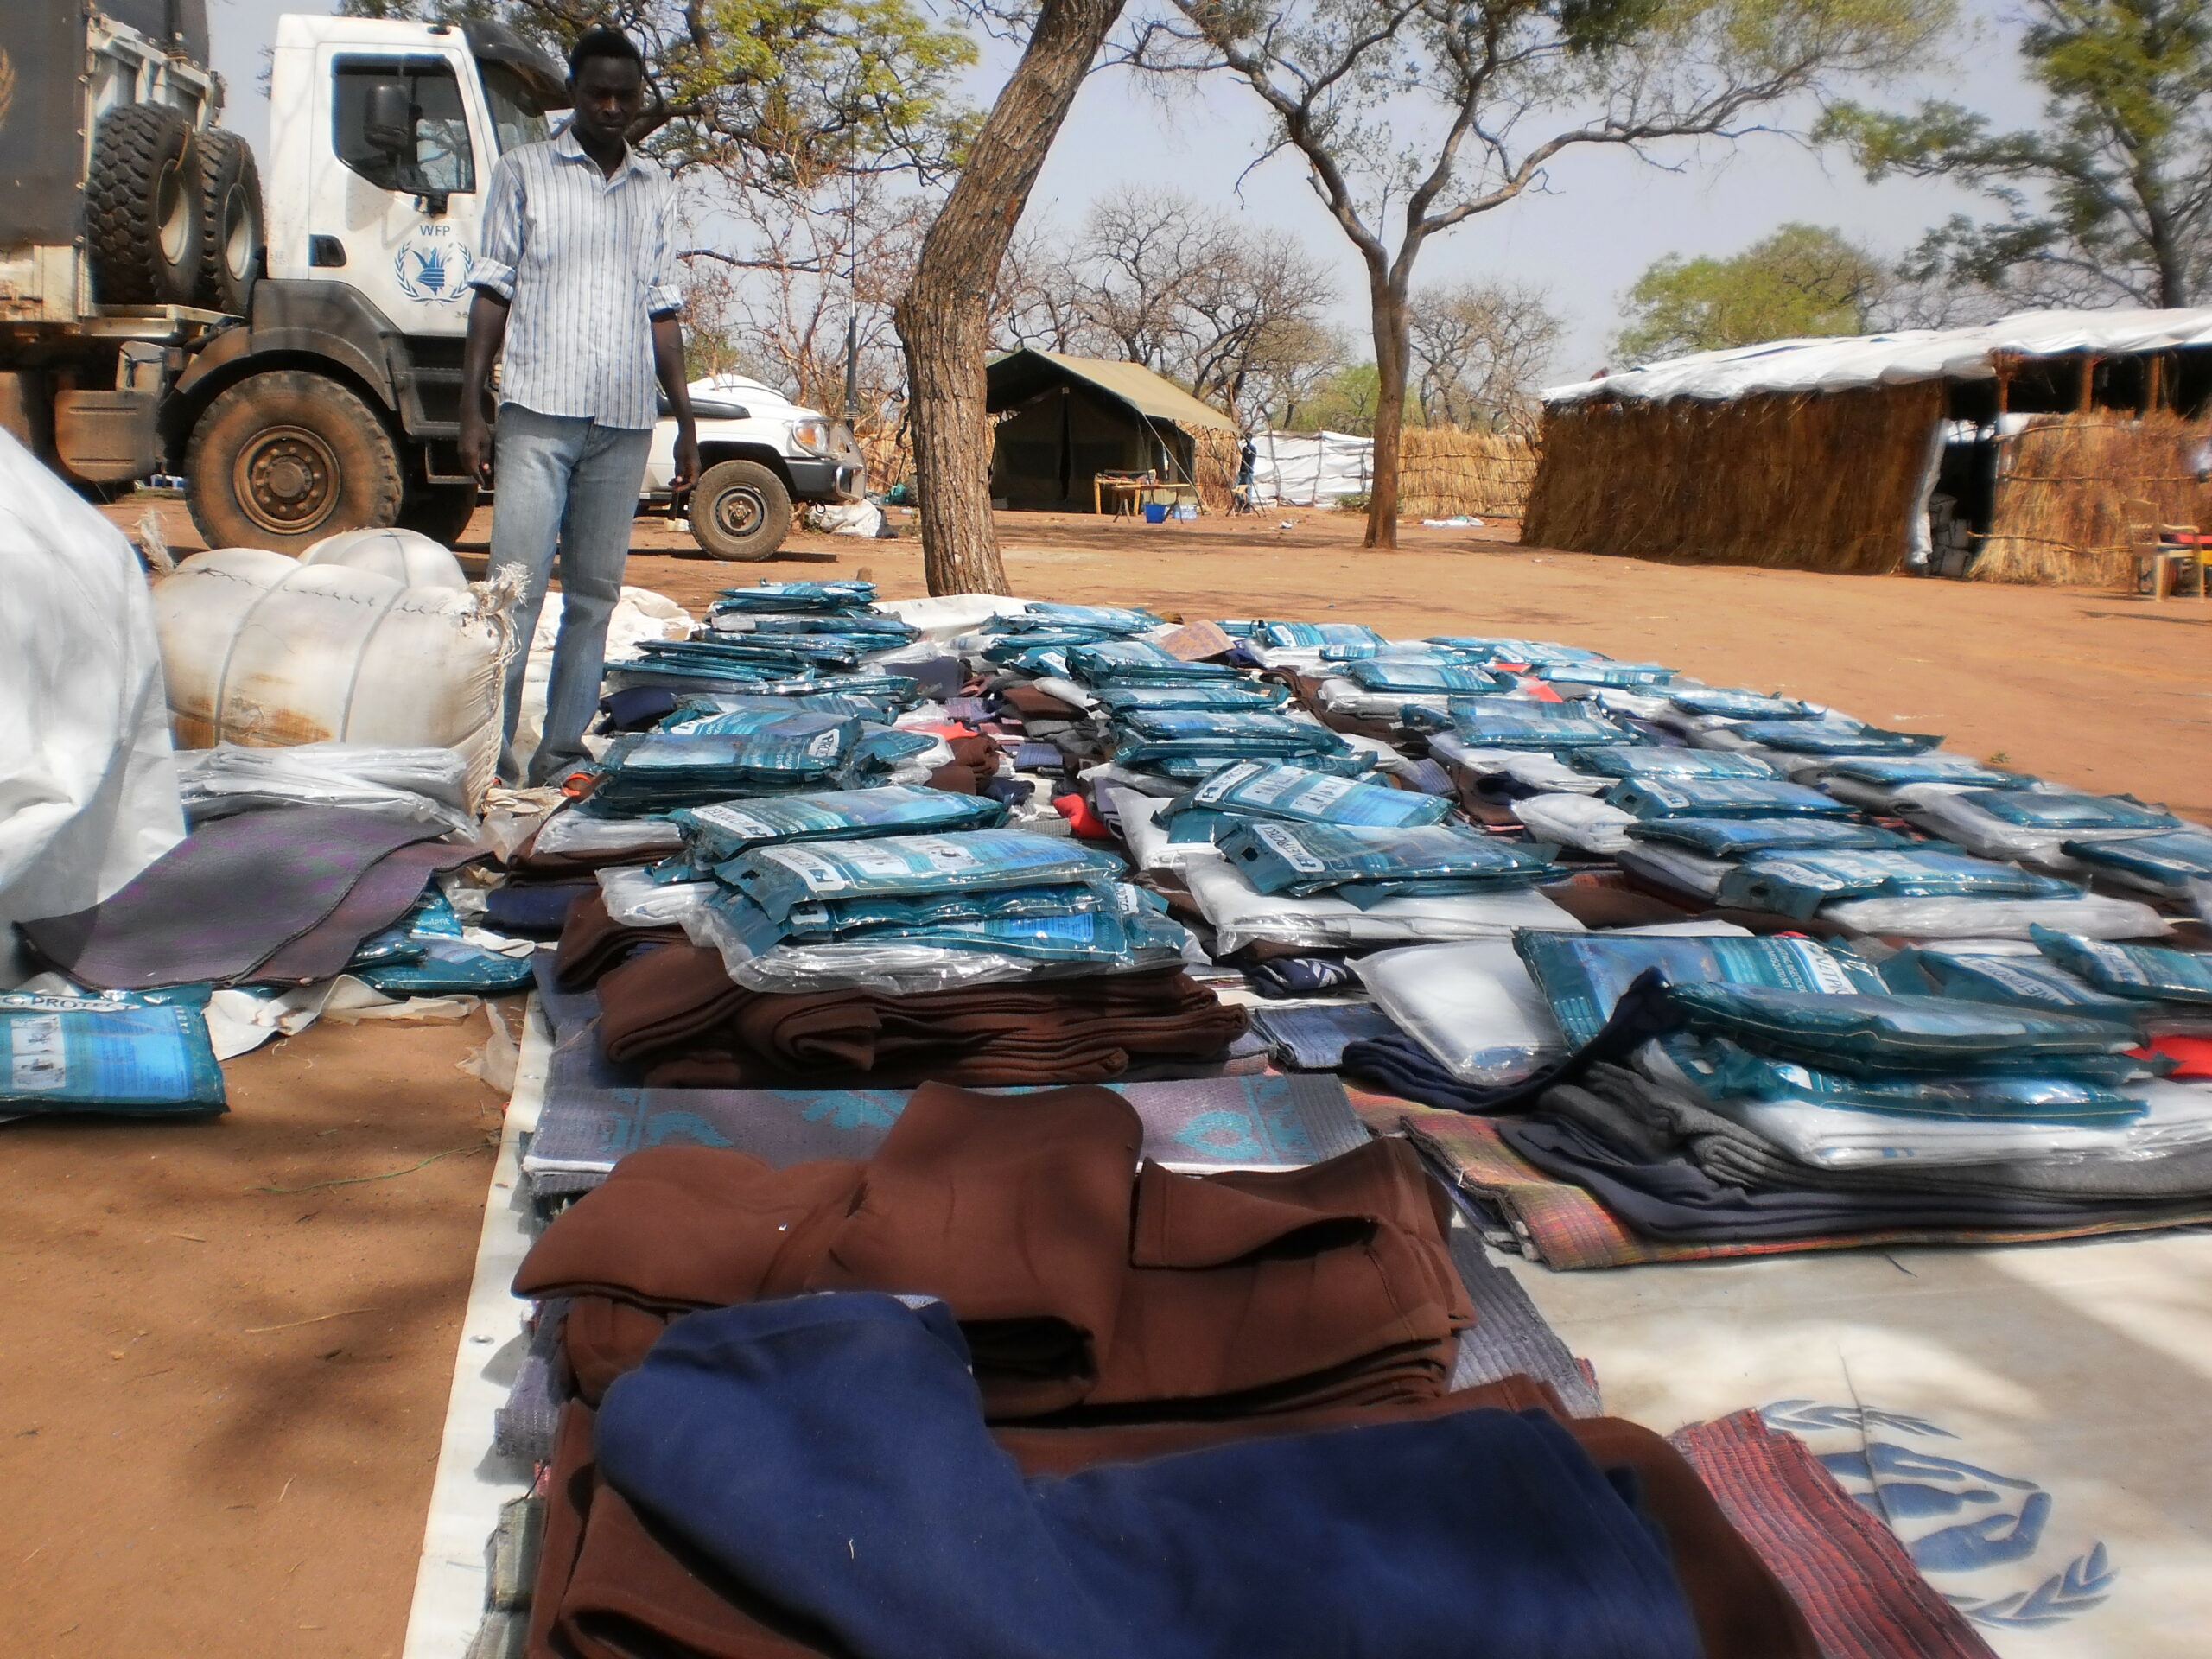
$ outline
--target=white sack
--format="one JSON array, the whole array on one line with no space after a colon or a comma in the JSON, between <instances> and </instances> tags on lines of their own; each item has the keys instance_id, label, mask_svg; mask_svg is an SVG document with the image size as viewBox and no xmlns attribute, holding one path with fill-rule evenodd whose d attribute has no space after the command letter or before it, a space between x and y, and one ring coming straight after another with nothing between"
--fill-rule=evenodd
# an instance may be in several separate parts
<instances>
[{"instance_id":1,"label":"white sack","mask_svg":"<svg viewBox=\"0 0 2212 1659\"><path fill-rule=\"evenodd\" d=\"M114 893L183 836L160 652L145 578L129 541L3 430L0 434L0 921L35 918L85 909Z\"/></svg>"},{"instance_id":2,"label":"white sack","mask_svg":"<svg viewBox=\"0 0 2212 1659\"><path fill-rule=\"evenodd\" d=\"M414 531L394 527L353 530L321 539L298 556L298 563L307 565L334 565L385 575L407 587L465 590L468 579L451 551L429 537Z\"/></svg>"}]
</instances>

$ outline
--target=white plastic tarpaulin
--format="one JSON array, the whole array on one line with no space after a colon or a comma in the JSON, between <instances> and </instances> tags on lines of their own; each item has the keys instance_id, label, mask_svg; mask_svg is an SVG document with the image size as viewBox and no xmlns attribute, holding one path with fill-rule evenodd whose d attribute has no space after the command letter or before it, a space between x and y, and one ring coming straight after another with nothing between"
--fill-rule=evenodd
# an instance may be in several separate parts
<instances>
[{"instance_id":1,"label":"white plastic tarpaulin","mask_svg":"<svg viewBox=\"0 0 2212 1659\"><path fill-rule=\"evenodd\" d=\"M1261 504L1301 506L1333 506L1340 497L1367 493L1372 478L1372 439L1327 431L1316 434L1261 433L1250 439L1256 451L1253 485L1254 500Z\"/></svg>"},{"instance_id":2,"label":"white plastic tarpaulin","mask_svg":"<svg viewBox=\"0 0 2212 1659\"><path fill-rule=\"evenodd\" d=\"M81 910L110 895L183 836L184 829L171 744L162 660L145 576L128 540L4 431L0 431L0 922L32 918ZM0 938L0 983L5 983L10 951Z\"/></svg>"},{"instance_id":3,"label":"white plastic tarpaulin","mask_svg":"<svg viewBox=\"0 0 2212 1659\"><path fill-rule=\"evenodd\" d=\"M1906 384L1933 379L1977 380L1994 378L1999 355L2038 356L2076 353L2120 355L2212 345L2212 308L2096 311L2055 310L2021 313L1988 324L1963 328L1899 331L1878 335L1792 340L1688 355L1596 379L1549 389L1541 395L1548 404L1567 404L1602 397L1661 401L1675 398L1720 401L1754 393L1805 393Z\"/></svg>"}]
</instances>

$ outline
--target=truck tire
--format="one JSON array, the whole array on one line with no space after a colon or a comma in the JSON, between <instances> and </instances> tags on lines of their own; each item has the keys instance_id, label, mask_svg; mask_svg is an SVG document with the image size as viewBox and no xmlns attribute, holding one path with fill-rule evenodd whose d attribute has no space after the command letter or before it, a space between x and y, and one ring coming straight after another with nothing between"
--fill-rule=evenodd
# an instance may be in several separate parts
<instances>
[{"instance_id":1,"label":"truck tire","mask_svg":"<svg viewBox=\"0 0 2212 1659\"><path fill-rule=\"evenodd\" d=\"M480 501L476 485L435 485L415 483L407 486L397 521L398 527L415 531L450 549L463 537Z\"/></svg>"},{"instance_id":2,"label":"truck tire","mask_svg":"<svg viewBox=\"0 0 2212 1659\"><path fill-rule=\"evenodd\" d=\"M731 459L706 468L689 496L688 511L693 534L700 547L715 559L734 562L758 562L769 558L781 544L789 531L792 512L791 499L781 480L766 466L750 461Z\"/></svg>"},{"instance_id":3,"label":"truck tire","mask_svg":"<svg viewBox=\"0 0 2212 1659\"><path fill-rule=\"evenodd\" d=\"M188 501L194 524L210 548L247 546L296 554L327 535L351 529L391 526L399 518L404 498L400 456L392 435L370 405L346 386L308 372L281 370L251 375L218 396L194 424L187 454Z\"/></svg>"},{"instance_id":4,"label":"truck tire","mask_svg":"<svg viewBox=\"0 0 2212 1659\"><path fill-rule=\"evenodd\" d=\"M211 129L198 134L200 163L203 246L195 302L207 308L238 315L247 315L252 286L259 273L264 244L263 202L256 161L245 140L227 130Z\"/></svg>"},{"instance_id":5,"label":"truck tire","mask_svg":"<svg viewBox=\"0 0 2212 1659\"><path fill-rule=\"evenodd\" d=\"M117 107L101 118L95 138L86 193L86 233L95 298L99 303L122 305L194 304L202 262L201 164L196 137L181 113L166 106L140 102Z\"/></svg>"}]
</instances>

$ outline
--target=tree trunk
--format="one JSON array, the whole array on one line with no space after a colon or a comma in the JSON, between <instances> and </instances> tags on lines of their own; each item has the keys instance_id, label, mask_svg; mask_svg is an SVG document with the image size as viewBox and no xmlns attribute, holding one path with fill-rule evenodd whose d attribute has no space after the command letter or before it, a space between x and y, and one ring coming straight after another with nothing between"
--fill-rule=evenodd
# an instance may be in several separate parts
<instances>
[{"instance_id":1,"label":"tree trunk","mask_svg":"<svg viewBox=\"0 0 2212 1659\"><path fill-rule=\"evenodd\" d=\"M991 435L986 404L985 366L989 346L988 301L997 271L1046 155L1087 70L1122 9L1123 0L1044 0L1031 41L977 135L954 188L925 239L912 279L893 313L907 360L925 582L931 594L1008 592L991 514L988 486Z\"/></svg>"},{"instance_id":2,"label":"tree trunk","mask_svg":"<svg viewBox=\"0 0 2212 1659\"><path fill-rule=\"evenodd\" d=\"M1373 289L1373 320L1377 373L1377 403L1374 421L1373 467L1364 548L1396 549L1402 437L1409 355L1409 316L1406 297L1394 284L1378 283Z\"/></svg>"}]
</instances>

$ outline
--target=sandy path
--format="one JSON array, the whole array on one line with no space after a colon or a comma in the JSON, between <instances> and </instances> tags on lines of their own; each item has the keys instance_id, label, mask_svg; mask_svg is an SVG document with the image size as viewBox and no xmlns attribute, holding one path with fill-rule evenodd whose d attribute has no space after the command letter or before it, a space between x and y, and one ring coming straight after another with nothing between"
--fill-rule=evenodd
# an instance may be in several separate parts
<instances>
[{"instance_id":1,"label":"sandy path","mask_svg":"<svg viewBox=\"0 0 2212 1659\"><path fill-rule=\"evenodd\" d=\"M469 1027L321 1027L232 1064L232 1114L194 1128L21 1126L3 1130L12 1191L0 1230L0 1655L387 1656L399 1650L489 1161L482 1151L498 1110L488 1091L453 1066L483 1032ZM1707 679L1815 696L1881 722L1948 734L1955 747L2063 779L2212 812L2212 612L2191 600L2156 607L2110 594L1656 565L1514 548L1496 531L1409 531L1399 554L1362 556L1350 519L1299 512L1290 531L1217 520L1158 529L1052 515L1007 516L1009 574L1022 593L1076 601L1135 601L1179 613L1366 620L1390 632L1526 632L1669 663ZM725 567L690 556L664 526L640 524L630 579L697 607L724 584L868 571L893 598L922 591L916 543L804 537L768 565ZM446 1154L413 1173L283 1195L256 1191L386 1174ZM180 506L160 512L179 552L198 547ZM135 524L142 503L111 512Z\"/></svg>"}]
</instances>

